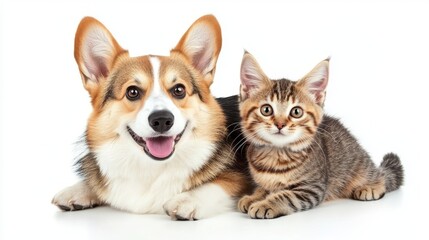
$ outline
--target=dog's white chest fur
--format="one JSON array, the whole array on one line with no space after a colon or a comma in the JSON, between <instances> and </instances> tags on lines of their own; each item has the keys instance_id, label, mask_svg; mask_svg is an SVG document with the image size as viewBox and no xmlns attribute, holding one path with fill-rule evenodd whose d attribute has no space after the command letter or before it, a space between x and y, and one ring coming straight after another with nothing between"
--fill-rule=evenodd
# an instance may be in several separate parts
<instances>
[{"instance_id":1,"label":"dog's white chest fur","mask_svg":"<svg viewBox=\"0 0 429 240\"><path fill-rule=\"evenodd\" d=\"M129 141L119 139L117 141L103 145L96 150L97 159L102 173L106 178L108 184L106 193L103 200L117 208L137 213L164 213L163 205L174 196L182 192L185 184L189 179L193 172L201 168L210 156L213 151L214 144L204 140L194 141L190 139L186 141L186 144L178 144L174 158L164 162L156 161L150 158L144 153L142 149L131 147Z\"/></svg>"}]
</instances>

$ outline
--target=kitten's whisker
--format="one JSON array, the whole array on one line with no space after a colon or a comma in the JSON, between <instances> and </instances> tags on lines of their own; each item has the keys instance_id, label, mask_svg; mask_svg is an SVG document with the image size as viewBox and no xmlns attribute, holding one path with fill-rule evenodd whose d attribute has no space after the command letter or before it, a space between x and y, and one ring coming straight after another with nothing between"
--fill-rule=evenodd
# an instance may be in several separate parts
<instances>
[{"instance_id":1,"label":"kitten's whisker","mask_svg":"<svg viewBox=\"0 0 429 240\"><path fill-rule=\"evenodd\" d=\"M241 131L241 128L239 127L237 127L233 129L227 136L227 138L229 138L231 134L232 135L234 132ZM240 136L242 133L239 134L239 135Z\"/></svg>"},{"instance_id":2,"label":"kitten's whisker","mask_svg":"<svg viewBox=\"0 0 429 240\"><path fill-rule=\"evenodd\" d=\"M236 123L232 123L226 127L228 128L235 125L240 125L240 122L234 122Z\"/></svg>"},{"instance_id":3,"label":"kitten's whisker","mask_svg":"<svg viewBox=\"0 0 429 240\"><path fill-rule=\"evenodd\" d=\"M243 150L243 148L242 147L249 141L246 140L244 141L238 146L237 145L235 151L233 146L234 153L234 157L236 155L239 150Z\"/></svg>"},{"instance_id":4,"label":"kitten's whisker","mask_svg":"<svg viewBox=\"0 0 429 240\"><path fill-rule=\"evenodd\" d=\"M240 137L241 135L243 138L239 140L236 144L234 144L235 140L234 138L233 145L234 154L238 154L236 153L240 150L243 150L243 148L242 148L246 143L251 142L247 139L251 139L255 137L259 132L264 130L263 127L258 127L260 128L254 129L256 130L246 137L242 135L244 135L245 134L241 132L236 138Z\"/></svg>"},{"instance_id":5,"label":"kitten's whisker","mask_svg":"<svg viewBox=\"0 0 429 240\"><path fill-rule=\"evenodd\" d=\"M330 138L336 143L338 143L335 137L328 131L324 129L320 128L318 130L320 134L328 138Z\"/></svg>"},{"instance_id":6,"label":"kitten's whisker","mask_svg":"<svg viewBox=\"0 0 429 240\"><path fill-rule=\"evenodd\" d=\"M316 141L313 142L316 143L317 146L319 147L323 154L323 157L326 164L327 162L326 156L327 158L327 156L325 152L318 142Z\"/></svg>"},{"instance_id":7,"label":"kitten's whisker","mask_svg":"<svg viewBox=\"0 0 429 240\"><path fill-rule=\"evenodd\" d=\"M325 129L320 127L321 126L329 127L331 126L323 123L320 123L318 129L319 130L323 131L328 134L333 138L331 139L335 139L335 138L332 134L332 133Z\"/></svg>"}]
</instances>

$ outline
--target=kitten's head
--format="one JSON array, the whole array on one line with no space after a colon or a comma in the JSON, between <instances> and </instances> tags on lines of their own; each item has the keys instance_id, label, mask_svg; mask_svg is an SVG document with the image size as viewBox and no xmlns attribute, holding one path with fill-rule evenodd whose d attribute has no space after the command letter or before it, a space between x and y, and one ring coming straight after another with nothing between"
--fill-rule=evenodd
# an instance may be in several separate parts
<instances>
[{"instance_id":1,"label":"kitten's head","mask_svg":"<svg viewBox=\"0 0 429 240\"><path fill-rule=\"evenodd\" d=\"M307 147L311 144L323 116L323 105L326 93L325 91L328 81L329 59L322 61L311 71L301 79L297 81L291 81L286 79L276 80L271 80L266 76L253 56L246 52L243 57L241 68L240 107L240 113L242 120L241 125L247 140L256 145L270 145L281 148L286 147L292 150L297 151Z\"/></svg>"}]
</instances>

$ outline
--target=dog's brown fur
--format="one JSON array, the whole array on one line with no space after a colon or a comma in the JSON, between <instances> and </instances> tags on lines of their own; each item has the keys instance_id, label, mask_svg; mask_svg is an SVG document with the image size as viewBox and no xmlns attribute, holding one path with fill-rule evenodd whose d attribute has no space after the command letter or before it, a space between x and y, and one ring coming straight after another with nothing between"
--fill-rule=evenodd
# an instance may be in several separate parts
<instances>
[{"instance_id":1,"label":"dog's brown fur","mask_svg":"<svg viewBox=\"0 0 429 240\"><path fill-rule=\"evenodd\" d=\"M220 26L214 16L208 15L200 18L191 26L168 57L150 55L131 58L127 51L121 47L104 25L92 17L83 18L76 33L75 46L75 56L85 89L89 92L92 100L93 111L88 121L86 139L89 151L78 163L79 171L84 178L84 182L90 191L96 195L97 199L92 199L92 203L102 204L106 203L121 209L139 213L158 212L159 209L141 209L123 205L119 202L112 201L117 194L127 194L112 190L117 178L112 178L110 170L103 170L106 161L103 157L105 146L113 145L129 135L121 130L123 123L133 121L144 106L155 86L155 75L159 74L159 87L168 97L173 86L179 83L185 87L187 96L182 99L171 98L171 100L185 118L192 122L192 129L188 130L188 138L212 143L213 148L209 157L201 159L199 163L191 172L181 186L180 192L185 193L201 187L209 183L219 186L233 199L241 196L249 190L248 179L237 166L232 144L227 141L227 121L224 110L211 94L209 88L213 81L218 56L220 52L222 39ZM208 35L207 52L200 52L191 46L192 38L202 29ZM75 209L73 205L78 201L71 196L63 200L63 192L54 198L54 203L64 209ZM194 219L197 209L193 212L181 214L178 205L176 210L169 208L167 202L164 210L174 218ZM134 86L140 89L142 96L138 101L130 101L126 96L129 86ZM154 74L151 62L155 58L159 63L159 72ZM186 161L185 157L173 155L171 161ZM141 174L151 174L152 169L141 169ZM185 144L186 138L179 142L178 148ZM86 203L79 203L84 208L91 206ZM129 149L137 147L130 143ZM171 174L166 171L160 174ZM101 46L96 45L101 41ZM140 163L134 163L137 167ZM149 182L147 187L151 187Z\"/></svg>"}]
</instances>

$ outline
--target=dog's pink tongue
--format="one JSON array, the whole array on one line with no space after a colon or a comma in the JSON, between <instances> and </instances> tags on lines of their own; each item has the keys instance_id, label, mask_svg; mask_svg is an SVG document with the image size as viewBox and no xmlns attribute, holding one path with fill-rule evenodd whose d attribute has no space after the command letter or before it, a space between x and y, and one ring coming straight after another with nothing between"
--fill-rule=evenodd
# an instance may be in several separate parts
<instances>
[{"instance_id":1,"label":"dog's pink tongue","mask_svg":"<svg viewBox=\"0 0 429 240\"><path fill-rule=\"evenodd\" d=\"M154 138L150 138L146 140L146 144L149 151L154 157L161 158L165 158L169 156L173 151L174 147L174 137L158 137Z\"/></svg>"}]
</instances>

